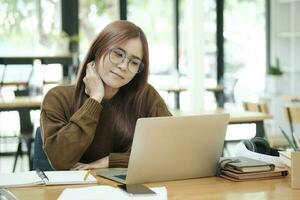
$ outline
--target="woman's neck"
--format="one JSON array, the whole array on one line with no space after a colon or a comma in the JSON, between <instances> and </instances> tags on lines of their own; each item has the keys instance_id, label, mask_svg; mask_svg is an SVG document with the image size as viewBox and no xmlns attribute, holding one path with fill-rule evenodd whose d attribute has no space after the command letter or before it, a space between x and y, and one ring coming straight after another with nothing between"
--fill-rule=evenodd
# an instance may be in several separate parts
<instances>
[{"instance_id":1,"label":"woman's neck","mask_svg":"<svg viewBox=\"0 0 300 200\"><path fill-rule=\"evenodd\" d=\"M115 89L117 88L112 88L106 85L104 87L105 92L104 90L105 94L104 97L104 99L109 100L113 98L116 94L118 92L119 88Z\"/></svg>"}]
</instances>

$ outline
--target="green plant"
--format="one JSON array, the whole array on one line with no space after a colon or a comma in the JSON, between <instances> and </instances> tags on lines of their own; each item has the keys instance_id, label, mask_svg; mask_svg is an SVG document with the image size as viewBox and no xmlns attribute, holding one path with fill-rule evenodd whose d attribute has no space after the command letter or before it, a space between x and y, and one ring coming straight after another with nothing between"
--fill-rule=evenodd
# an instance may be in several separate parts
<instances>
[{"instance_id":1,"label":"green plant","mask_svg":"<svg viewBox=\"0 0 300 200\"><path fill-rule=\"evenodd\" d=\"M276 59L276 64L275 66L271 65L268 67L268 74L271 75L282 75L283 73L280 67L280 62L278 56Z\"/></svg>"},{"instance_id":2,"label":"green plant","mask_svg":"<svg viewBox=\"0 0 300 200\"><path fill-rule=\"evenodd\" d=\"M67 33L63 31L60 33L60 36L64 38L68 38L69 42L79 42L79 35L70 35Z\"/></svg>"}]
</instances>

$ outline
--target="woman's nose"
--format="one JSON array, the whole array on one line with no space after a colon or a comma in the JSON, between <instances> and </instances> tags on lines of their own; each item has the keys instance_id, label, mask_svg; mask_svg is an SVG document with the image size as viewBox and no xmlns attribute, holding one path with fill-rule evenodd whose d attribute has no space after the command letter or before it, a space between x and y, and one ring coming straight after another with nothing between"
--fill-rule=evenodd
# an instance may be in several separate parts
<instances>
[{"instance_id":1,"label":"woman's nose","mask_svg":"<svg viewBox=\"0 0 300 200\"><path fill-rule=\"evenodd\" d=\"M129 59L127 58L125 58L123 62L119 64L118 65L119 68L124 71L128 69Z\"/></svg>"}]
</instances>

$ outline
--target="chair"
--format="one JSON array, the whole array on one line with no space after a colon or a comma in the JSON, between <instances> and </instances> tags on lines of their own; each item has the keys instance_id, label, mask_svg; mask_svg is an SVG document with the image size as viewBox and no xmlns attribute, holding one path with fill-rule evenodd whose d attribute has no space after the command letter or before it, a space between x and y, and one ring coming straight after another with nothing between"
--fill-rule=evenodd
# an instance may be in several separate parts
<instances>
[{"instance_id":1,"label":"chair","mask_svg":"<svg viewBox=\"0 0 300 200\"><path fill-rule=\"evenodd\" d=\"M267 104L264 102L250 102L246 101L244 102L243 103L243 107L245 111L248 111L265 113L269 114L269 110ZM270 135L266 134L267 139L272 147L287 147L288 145L288 144L285 139L280 135L282 134Z\"/></svg>"},{"instance_id":2,"label":"chair","mask_svg":"<svg viewBox=\"0 0 300 200\"><path fill-rule=\"evenodd\" d=\"M299 138L300 136L300 107L294 106L288 106L284 108L286 109L285 110L286 114L289 124L291 133L295 133Z\"/></svg>"},{"instance_id":3,"label":"chair","mask_svg":"<svg viewBox=\"0 0 300 200\"><path fill-rule=\"evenodd\" d=\"M252 111L256 112L269 113L268 107L266 103L261 102L261 103L245 102L243 102L243 107L245 111Z\"/></svg>"},{"instance_id":4,"label":"chair","mask_svg":"<svg viewBox=\"0 0 300 200\"><path fill-rule=\"evenodd\" d=\"M23 143L25 143L27 148L27 153L29 165L29 170L32 170L32 158L31 156L32 144L34 140L33 137L33 125L31 121L30 113L30 109L20 108L18 111L20 122L20 133L17 150L15 154L14 164L13 167L13 172L15 172L16 167L18 158L19 156L21 157L23 156L23 152L22 149ZM25 90L16 90L15 92L15 96L24 96L22 95L28 92ZM23 92L26 91L25 93Z\"/></svg>"},{"instance_id":5,"label":"chair","mask_svg":"<svg viewBox=\"0 0 300 200\"><path fill-rule=\"evenodd\" d=\"M238 79L237 78L227 79L223 84L224 86L224 97L225 102L233 103L234 104L236 103L234 91L237 83L238 81Z\"/></svg>"},{"instance_id":6,"label":"chair","mask_svg":"<svg viewBox=\"0 0 300 200\"><path fill-rule=\"evenodd\" d=\"M52 166L51 166L49 161L43 149L43 144L41 136L41 130L39 126L36 130L35 138L34 142L34 146L33 163L33 168L34 170L39 169L43 171L52 171L54 170Z\"/></svg>"}]
</instances>

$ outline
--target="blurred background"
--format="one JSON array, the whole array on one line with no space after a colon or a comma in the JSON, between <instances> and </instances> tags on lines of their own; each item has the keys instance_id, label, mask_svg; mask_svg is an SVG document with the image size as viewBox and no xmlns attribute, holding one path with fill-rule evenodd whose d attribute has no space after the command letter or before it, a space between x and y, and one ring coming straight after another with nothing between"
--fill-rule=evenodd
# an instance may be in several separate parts
<instances>
[{"instance_id":1,"label":"blurred background","mask_svg":"<svg viewBox=\"0 0 300 200\"><path fill-rule=\"evenodd\" d=\"M204 110L226 109L230 112L251 111L264 112L260 109L251 110L245 103L262 104L267 107L268 120L264 123L265 137L271 141L272 136L276 137L274 145L284 145L278 132L279 123L289 131L291 126L285 116L284 108L288 105L298 106L300 91L296 85L300 74L300 37L300 25L298 21L300 5L300 0L147 0L0 0L0 153L0 171L22 171L30 169L30 159L33 149L34 132L39 125L39 107L42 98L50 88L60 84L74 84L77 70L83 60L92 41L107 24L115 20L129 20L142 28L147 36L150 50L150 74L149 81L159 92L171 110L200 113ZM226 138L231 141L253 137L256 133L255 124L250 119L249 123L231 125L228 129Z\"/></svg>"}]
</instances>

